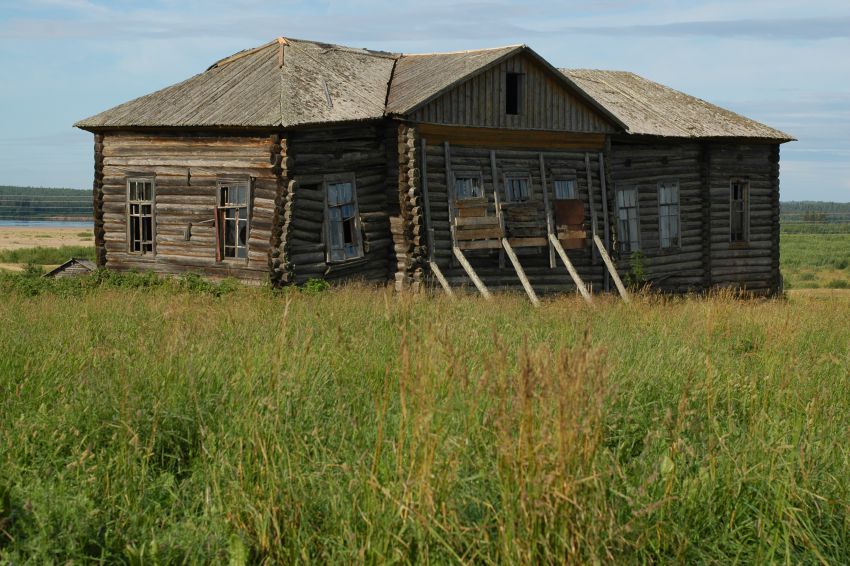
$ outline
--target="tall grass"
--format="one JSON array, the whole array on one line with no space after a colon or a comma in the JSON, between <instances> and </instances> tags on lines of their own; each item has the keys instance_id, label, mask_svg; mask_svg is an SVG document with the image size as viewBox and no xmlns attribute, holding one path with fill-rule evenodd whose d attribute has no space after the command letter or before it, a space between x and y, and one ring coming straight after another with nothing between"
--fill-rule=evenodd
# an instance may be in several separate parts
<instances>
[{"instance_id":1,"label":"tall grass","mask_svg":"<svg viewBox=\"0 0 850 566\"><path fill-rule=\"evenodd\" d=\"M221 296L163 287L98 289L69 298L49 292L30 297L12 289L0 309L0 559L19 562L238 563L488 563L733 562L850 563L850 451L845 435L850 426L850 329L846 324L850 301L791 300L747 303L726 295L703 300L638 297L633 306L601 299L593 310L574 297L554 298L535 310L520 296L500 296L491 304L475 298L400 297L389 292L350 287L315 293L244 288Z\"/></svg>"},{"instance_id":2,"label":"tall grass","mask_svg":"<svg viewBox=\"0 0 850 566\"><path fill-rule=\"evenodd\" d=\"M54 265L63 263L71 258L86 259L94 260L95 251L93 246L74 246L44 247L38 246L38 247L4 250L0 250L0 263L29 263L39 265Z\"/></svg>"}]
</instances>

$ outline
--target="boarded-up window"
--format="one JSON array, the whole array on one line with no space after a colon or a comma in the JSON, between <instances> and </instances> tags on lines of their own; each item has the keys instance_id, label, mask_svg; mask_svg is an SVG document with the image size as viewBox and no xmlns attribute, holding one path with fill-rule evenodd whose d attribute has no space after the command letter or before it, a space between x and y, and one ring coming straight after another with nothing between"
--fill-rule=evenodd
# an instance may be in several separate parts
<instances>
[{"instance_id":1,"label":"boarded-up window","mask_svg":"<svg viewBox=\"0 0 850 566\"><path fill-rule=\"evenodd\" d=\"M679 196L679 188L677 180L670 182L662 182L658 184L659 214L659 225L660 247L665 248L676 247L680 245L680 219Z\"/></svg>"},{"instance_id":2,"label":"boarded-up window","mask_svg":"<svg viewBox=\"0 0 850 566\"><path fill-rule=\"evenodd\" d=\"M530 200L531 179L528 175L520 174L509 174L505 176L505 198L506 202L525 202Z\"/></svg>"},{"instance_id":3,"label":"boarded-up window","mask_svg":"<svg viewBox=\"0 0 850 566\"><path fill-rule=\"evenodd\" d=\"M522 89L523 77L521 73L506 72L505 105L505 113L508 115L519 115L522 104Z\"/></svg>"},{"instance_id":4,"label":"boarded-up window","mask_svg":"<svg viewBox=\"0 0 850 566\"><path fill-rule=\"evenodd\" d=\"M749 181L745 179L732 179L730 189L730 241L734 243L737 242L747 242L749 239Z\"/></svg>"},{"instance_id":5,"label":"boarded-up window","mask_svg":"<svg viewBox=\"0 0 850 566\"><path fill-rule=\"evenodd\" d=\"M479 174L456 174L454 184L455 198L459 200L476 199L483 197L483 185L480 172Z\"/></svg>"},{"instance_id":6,"label":"boarded-up window","mask_svg":"<svg viewBox=\"0 0 850 566\"><path fill-rule=\"evenodd\" d=\"M349 180L331 179L325 181L326 201L325 225L326 235L326 254L328 262L341 262L362 257L363 251L355 185L353 175Z\"/></svg>"},{"instance_id":7,"label":"boarded-up window","mask_svg":"<svg viewBox=\"0 0 850 566\"><path fill-rule=\"evenodd\" d=\"M248 259L248 253L250 186L250 181L228 181L218 183L218 198L216 214L217 242L217 259Z\"/></svg>"},{"instance_id":8,"label":"boarded-up window","mask_svg":"<svg viewBox=\"0 0 850 566\"><path fill-rule=\"evenodd\" d=\"M576 199L576 179L556 179L554 182L554 191L556 200L561 200Z\"/></svg>"},{"instance_id":9,"label":"boarded-up window","mask_svg":"<svg viewBox=\"0 0 850 566\"><path fill-rule=\"evenodd\" d=\"M628 253L639 249L638 199L638 192L636 187L618 189L616 193L618 216L618 228L617 235L619 247L621 252Z\"/></svg>"},{"instance_id":10,"label":"boarded-up window","mask_svg":"<svg viewBox=\"0 0 850 566\"><path fill-rule=\"evenodd\" d=\"M155 187L153 178L131 178L127 180L128 248L129 252L142 254L154 253L154 246L155 238L154 231L155 227L154 218L154 195Z\"/></svg>"}]
</instances>

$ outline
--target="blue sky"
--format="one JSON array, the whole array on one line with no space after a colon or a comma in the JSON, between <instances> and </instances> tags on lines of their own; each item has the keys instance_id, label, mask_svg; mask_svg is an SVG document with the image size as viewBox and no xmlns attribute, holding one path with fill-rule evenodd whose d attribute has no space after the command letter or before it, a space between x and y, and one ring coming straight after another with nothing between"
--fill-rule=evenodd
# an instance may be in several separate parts
<instances>
[{"instance_id":1,"label":"blue sky","mask_svg":"<svg viewBox=\"0 0 850 566\"><path fill-rule=\"evenodd\" d=\"M0 183L88 188L92 185L92 135L72 128L74 121L196 74L221 57L282 35L392 51L425 52L527 43L558 67L627 69L782 129L801 140L782 146L781 198L850 201L850 3L845 0L647 0L588 0L527 2L504 0L369 0L365 2L277 0L0 0L0 60L6 77L0 95Z\"/></svg>"}]
</instances>

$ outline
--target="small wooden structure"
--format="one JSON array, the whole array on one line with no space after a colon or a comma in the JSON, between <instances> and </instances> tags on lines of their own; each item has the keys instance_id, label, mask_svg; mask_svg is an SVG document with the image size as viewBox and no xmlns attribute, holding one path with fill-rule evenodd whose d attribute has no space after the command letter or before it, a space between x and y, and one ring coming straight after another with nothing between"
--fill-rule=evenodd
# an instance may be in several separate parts
<instances>
[{"instance_id":1,"label":"small wooden structure","mask_svg":"<svg viewBox=\"0 0 850 566\"><path fill-rule=\"evenodd\" d=\"M86 259L70 258L70 259L44 275L45 277L58 278L73 277L87 274L94 271L98 268L94 262Z\"/></svg>"},{"instance_id":2,"label":"small wooden structure","mask_svg":"<svg viewBox=\"0 0 850 566\"><path fill-rule=\"evenodd\" d=\"M523 289L535 304L540 293L577 291L590 303L592 291L621 289L621 278L639 261L647 283L662 291L683 292L728 285L770 295L780 290L778 234L779 146L791 136L630 73L588 70L558 70L525 45L449 53L406 55L282 38L225 58L193 78L79 122L77 126L95 133L94 217L98 266L172 273L192 271L214 278L234 276L246 281L297 284L312 278L392 281L401 289L437 285L447 291L470 282L486 297L499 288Z\"/></svg>"}]
</instances>

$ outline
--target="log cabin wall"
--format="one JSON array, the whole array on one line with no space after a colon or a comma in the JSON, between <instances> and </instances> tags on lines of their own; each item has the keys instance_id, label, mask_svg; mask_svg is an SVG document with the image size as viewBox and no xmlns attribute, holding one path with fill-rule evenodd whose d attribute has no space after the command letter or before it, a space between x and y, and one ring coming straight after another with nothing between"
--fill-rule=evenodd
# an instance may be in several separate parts
<instances>
[{"instance_id":1,"label":"log cabin wall","mask_svg":"<svg viewBox=\"0 0 850 566\"><path fill-rule=\"evenodd\" d=\"M772 295L778 292L780 286L779 259L779 146L774 144L716 142L709 145L710 160L711 228L711 277L713 286L739 288L758 294ZM730 241L730 183L733 178L746 179L749 183L749 237L747 242L735 243Z\"/></svg>"},{"instance_id":2,"label":"log cabin wall","mask_svg":"<svg viewBox=\"0 0 850 566\"><path fill-rule=\"evenodd\" d=\"M636 188L638 197L639 248L644 257L643 262L647 279L653 289L672 292L684 292L703 288L705 284L704 255L704 201L702 171L702 148L698 142L651 141L643 142L624 140L611 143L610 167L612 186L608 196L613 232L617 241L617 190ZM680 244L662 250L659 231L659 194L658 185L662 182L677 182L679 187ZM630 253L620 253L617 265L618 271L624 275L631 271Z\"/></svg>"},{"instance_id":3,"label":"log cabin wall","mask_svg":"<svg viewBox=\"0 0 850 566\"><path fill-rule=\"evenodd\" d=\"M162 132L158 133L109 133L103 135L103 203L105 267L118 270L138 269L165 274L176 274L192 271L213 278L235 277L247 281L261 282L268 278L270 245L278 186L270 156L275 141L266 136L260 136ZM247 259L216 260L216 238L214 224L218 180L225 177L236 179L252 179L252 197ZM153 177L155 181L154 224L155 242L154 253L130 253L127 238L127 181L128 177ZM185 238L190 224L190 238Z\"/></svg>"},{"instance_id":4,"label":"log cabin wall","mask_svg":"<svg viewBox=\"0 0 850 566\"><path fill-rule=\"evenodd\" d=\"M104 200L104 194L103 189L104 185L103 166L104 168L103 143L104 136L101 134L95 134L94 139L94 164L93 201L94 238L95 244L95 259L97 267L105 267L106 261L105 235L104 214L103 208Z\"/></svg>"},{"instance_id":5,"label":"log cabin wall","mask_svg":"<svg viewBox=\"0 0 850 566\"><path fill-rule=\"evenodd\" d=\"M491 151L495 152L496 180L503 208L509 208L510 204L505 203L504 178L505 174L524 174L531 179L530 202L537 203L540 209L539 224L545 238L546 222L543 210L543 191L540 160L542 154L547 183L546 187L551 202L553 195L553 181L573 178L576 182L576 197L585 203L584 227L588 236L584 248L566 251L583 280L597 290L602 289L604 268L591 249L591 224L589 191L593 191L599 236L602 236L604 221L601 206L601 190L598 147L586 150L570 149L517 150L500 147L493 148L448 144L448 152L444 140L429 139L423 134L421 142L425 148L427 173L426 178L431 221L434 237L434 259L452 285L470 285L470 280L460 266L453 260L449 214L449 173L480 174L487 199L488 215L496 215L491 155ZM520 247L515 249L524 270L534 288L540 293L572 291L575 287L563 264L557 259L554 268L550 268L548 246ZM519 278L509 262L500 261L500 250L466 250L465 255L485 284L495 290L502 288L521 289ZM511 225L508 221L507 229L510 237ZM595 138L587 146L598 143Z\"/></svg>"},{"instance_id":6,"label":"log cabin wall","mask_svg":"<svg viewBox=\"0 0 850 566\"><path fill-rule=\"evenodd\" d=\"M299 284L313 278L332 280L353 279L386 283L393 254L393 240L391 235L387 199L387 173L386 123L381 122L344 127L296 130L290 131L287 136L287 151L292 165L286 172L293 190L287 197L289 209L283 238L286 242L285 261L291 274L291 281ZM325 191L324 184L326 175L353 174L355 185L364 254L362 258L332 264L328 263L324 238Z\"/></svg>"},{"instance_id":7,"label":"log cabin wall","mask_svg":"<svg viewBox=\"0 0 850 566\"><path fill-rule=\"evenodd\" d=\"M408 118L412 121L417 122L513 129L530 129L602 133L615 131L614 127L600 113L571 92L544 67L527 55L520 54L509 58L455 87L414 112ZM519 113L514 115L506 114L506 77L509 72L522 75Z\"/></svg>"}]
</instances>

